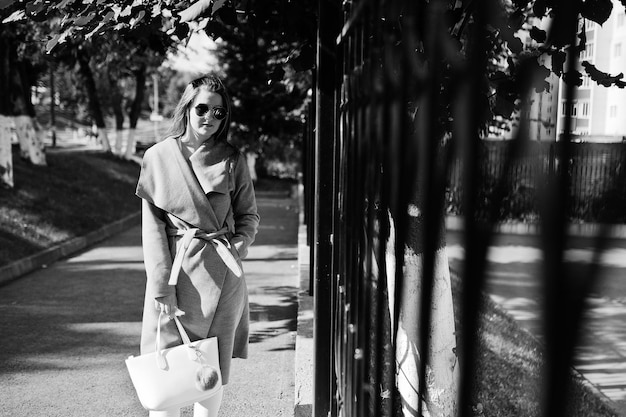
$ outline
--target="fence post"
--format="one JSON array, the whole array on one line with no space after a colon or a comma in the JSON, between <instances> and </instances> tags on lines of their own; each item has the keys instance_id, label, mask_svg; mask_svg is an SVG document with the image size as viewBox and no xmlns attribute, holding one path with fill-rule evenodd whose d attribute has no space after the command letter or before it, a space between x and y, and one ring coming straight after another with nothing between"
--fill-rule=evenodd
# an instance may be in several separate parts
<instances>
[{"instance_id":1,"label":"fence post","mask_svg":"<svg viewBox=\"0 0 626 417\"><path fill-rule=\"evenodd\" d=\"M335 148L337 125L336 98L338 82L336 82L337 73L337 50L335 40L340 29L341 5L337 0L321 0L318 4L319 20L317 42L316 128L315 137L315 171L314 242L313 252L314 302L314 384L313 417L325 417L337 414L333 403L333 394L337 390L333 370L334 359L332 344L333 267L332 263L333 245L332 241L334 222L333 218L334 208Z\"/></svg>"}]
</instances>

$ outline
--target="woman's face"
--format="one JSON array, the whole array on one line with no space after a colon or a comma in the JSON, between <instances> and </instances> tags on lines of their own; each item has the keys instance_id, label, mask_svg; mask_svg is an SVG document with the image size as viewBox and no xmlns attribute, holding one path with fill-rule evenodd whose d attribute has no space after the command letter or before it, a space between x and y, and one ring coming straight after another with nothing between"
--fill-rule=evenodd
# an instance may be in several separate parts
<instances>
[{"instance_id":1,"label":"woman's face","mask_svg":"<svg viewBox=\"0 0 626 417\"><path fill-rule=\"evenodd\" d=\"M214 109L219 108L223 109L225 115L225 109L223 106L223 100L220 94L202 88L189 108L188 128L202 141L206 140L218 132L223 121L215 118L216 110Z\"/></svg>"}]
</instances>

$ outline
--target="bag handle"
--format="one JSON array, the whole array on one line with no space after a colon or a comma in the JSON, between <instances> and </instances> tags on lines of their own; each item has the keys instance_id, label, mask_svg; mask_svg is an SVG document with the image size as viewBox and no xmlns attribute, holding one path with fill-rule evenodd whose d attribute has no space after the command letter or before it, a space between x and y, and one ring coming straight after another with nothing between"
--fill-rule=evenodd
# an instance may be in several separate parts
<instances>
[{"instance_id":1,"label":"bag handle","mask_svg":"<svg viewBox=\"0 0 626 417\"><path fill-rule=\"evenodd\" d=\"M163 354L163 350L161 348L161 338L160 336L161 332L161 328L162 318L164 314L163 310L161 310L158 319L156 337L155 346L157 367L164 370L167 368L167 362ZM188 335L177 316L174 315L173 318L170 315L170 319L173 319L175 323L184 345L191 345L191 341Z\"/></svg>"}]
</instances>

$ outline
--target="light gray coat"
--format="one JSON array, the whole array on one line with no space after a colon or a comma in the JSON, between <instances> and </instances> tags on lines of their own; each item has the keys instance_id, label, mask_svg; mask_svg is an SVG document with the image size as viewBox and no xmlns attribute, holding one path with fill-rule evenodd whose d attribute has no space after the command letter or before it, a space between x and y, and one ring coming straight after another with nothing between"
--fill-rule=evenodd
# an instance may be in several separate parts
<instances>
[{"instance_id":1,"label":"light gray coat","mask_svg":"<svg viewBox=\"0 0 626 417\"><path fill-rule=\"evenodd\" d=\"M192 340L216 336L218 341L223 382L228 383L231 357L247 358L249 319L248 294L244 276L238 277L227 267L210 242L200 238L193 238L185 256L176 286L168 285L173 259L182 240L179 236L168 236L167 230L197 228L211 234L227 226L229 232L224 236L231 242L231 252L239 264L256 235L259 221L252 182L244 157L229 144L206 141L187 161L183 155L177 138L168 138L145 151L136 194L142 198L142 237L147 280L142 327L141 354L154 351L158 313L154 305L154 298L174 293L177 297L178 307L186 313L180 319ZM182 343L173 321L162 325L162 343L166 348Z\"/></svg>"}]
</instances>

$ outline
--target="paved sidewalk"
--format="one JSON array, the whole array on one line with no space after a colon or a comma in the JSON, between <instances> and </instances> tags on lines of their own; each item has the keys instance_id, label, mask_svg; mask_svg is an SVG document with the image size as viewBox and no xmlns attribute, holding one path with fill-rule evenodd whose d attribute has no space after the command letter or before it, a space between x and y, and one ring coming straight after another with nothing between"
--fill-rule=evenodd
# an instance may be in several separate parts
<instances>
[{"instance_id":1,"label":"paved sidewalk","mask_svg":"<svg viewBox=\"0 0 626 417\"><path fill-rule=\"evenodd\" d=\"M619 416L626 416L626 279L626 239L612 239L601 260L601 267L594 290L589 296L587 309L582 327L581 338L575 352L573 367L597 389ZM538 238L531 234L512 234L498 233L495 237L487 257L487 289L492 299L502 306L524 328L541 341L543 337L542 306L544 302L541 283L543 254L538 245ZM592 257L595 241L584 237L573 237L568 240L569 249L565 252L565 260L570 268L587 268ZM451 269L461 271L464 253L460 234L449 230L447 234L449 260Z\"/></svg>"},{"instance_id":2,"label":"paved sidewalk","mask_svg":"<svg viewBox=\"0 0 626 417\"><path fill-rule=\"evenodd\" d=\"M147 416L138 401L124 365L124 359L131 354L138 354L140 326L145 279L142 260L140 230L138 225L74 256L24 276L1 287L0 312L1 355L0 360L0 416L84 417ZM260 196L258 200L262 220L258 237L244 263L250 294L251 318L250 359L234 361L231 384L227 387L220 417L245 416L292 416L294 407L294 370L298 283L297 252L298 213L296 200L277 196L272 198ZM191 416L190 409L185 409L182 416Z\"/></svg>"}]
</instances>

